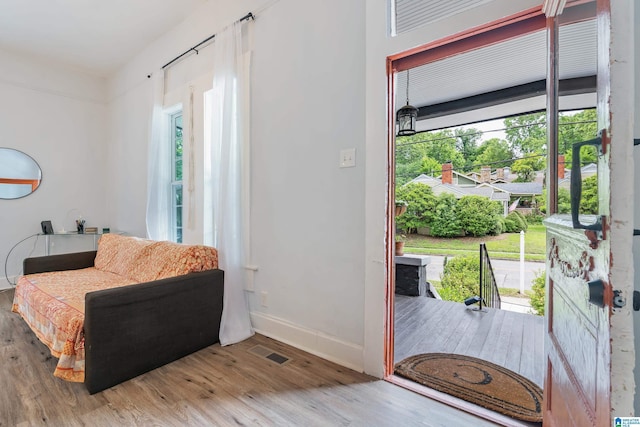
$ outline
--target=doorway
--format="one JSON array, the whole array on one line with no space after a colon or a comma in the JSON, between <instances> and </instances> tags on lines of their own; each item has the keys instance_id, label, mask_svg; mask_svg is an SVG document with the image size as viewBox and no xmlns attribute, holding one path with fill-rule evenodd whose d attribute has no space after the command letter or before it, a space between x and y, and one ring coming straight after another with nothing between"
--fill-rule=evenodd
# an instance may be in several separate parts
<instances>
[{"instance_id":1,"label":"doorway","mask_svg":"<svg viewBox=\"0 0 640 427\"><path fill-rule=\"evenodd\" d=\"M390 100L389 109L396 112L409 98L412 104L419 107L417 131L426 131L473 123L486 119L513 116L520 113L533 113L545 109L546 67L546 19L539 8L496 23L442 40L423 47L419 51L389 58L388 70L395 75L395 84L389 88ZM589 109L595 106L595 65L586 61L581 65L571 62L580 59L567 57L565 64L575 65L574 76L565 78L562 110ZM566 37L567 41L578 43L592 43L584 34L595 34L593 22L587 19L588 11L573 14L573 21L565 20L564 33L573 32L577 37ZM390 314L387 330L391 332L387 342L392 349L387 355L387 375L392 375L396 361L395 347L402 339L394 322L398 318ZM452 348L452 337L465 334L441 329L436 323L424 325L434 338L445 343L444 348ZM388 309L392 314L397 307L397 301L394 292L389 291ZM475 336L472 327L467 334L469 343L463 345L471 346ZM566 48L563 50L587 53L592 51L578 48ZM473 69L474 79L462 77L468 69ZM393 377L392 381L414 388L404 380ZM394 148L397 142L394 134L388 138ZM391 185L391 200L395 201L395 185ZM471 327L474 321L468 315L465 321ZM544 359L537 355L542 366L544 371ZM433 397L443 399L439 394L429 394ZM491 75L488 79L477 78L484 75ZM439 309L427 309L431 314ZM538 57L533 51L540 49ZM394 160L394 171L398 163ZM595 42L590 44L595 49Z\"/></svg>"}]
</instances>

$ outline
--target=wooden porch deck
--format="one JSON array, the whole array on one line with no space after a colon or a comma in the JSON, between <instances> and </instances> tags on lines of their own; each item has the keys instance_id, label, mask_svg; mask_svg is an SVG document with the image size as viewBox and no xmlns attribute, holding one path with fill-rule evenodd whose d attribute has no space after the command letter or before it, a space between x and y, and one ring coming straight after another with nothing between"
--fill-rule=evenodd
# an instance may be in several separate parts
<instances>
[{"instance_id":1,"label":"wooden porch deck","mask_svg":"<svg viewBox=\"0 0 640 427\"><path fill-rule=\"evenodd\" d=\"M394 362L398 363L405 358L417 354L433 352L461 354L489 361L518 373L542 387L544 376L544 317L488 308L482 312L473 309L462 304L420 296L416 297L395 295L395 327Z\"/></svg>"}]
</instances>

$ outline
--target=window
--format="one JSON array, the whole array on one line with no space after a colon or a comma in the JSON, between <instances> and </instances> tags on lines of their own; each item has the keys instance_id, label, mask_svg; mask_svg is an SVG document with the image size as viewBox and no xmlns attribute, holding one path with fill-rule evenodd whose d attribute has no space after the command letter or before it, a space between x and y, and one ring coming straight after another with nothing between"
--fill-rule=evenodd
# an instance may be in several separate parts
<instances>
[{"instance_id":1,"label":"window","mask_svg":"<svg viewBox=\"0 0 640 427\"><path fill-rule=\"evenodd\" d=\"M170 116L170 138L172 163L171 182L171 213L170 218L171 234L172 240L178 243L182 243L182 217L183 195L183 186L182 182L183 172L183 122L182 111L178 111Z\"/></svg>"}]
</instances>

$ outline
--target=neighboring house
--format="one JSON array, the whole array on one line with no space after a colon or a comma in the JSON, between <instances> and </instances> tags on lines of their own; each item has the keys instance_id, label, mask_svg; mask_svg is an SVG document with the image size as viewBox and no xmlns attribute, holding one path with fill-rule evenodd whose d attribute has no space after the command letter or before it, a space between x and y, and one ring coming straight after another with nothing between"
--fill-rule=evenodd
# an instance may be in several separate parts
<instances>
[{"instance_id":1,"label":"neighboring house","mask_svg":"<svg viewBox=\"0 0 640 427\"><path fill-rule=\"evenodd\" d=\"M464 196L477 195L489 198L490 200L500 202L503 207L505 217L508 213L510 194L493 186L482 186L479 182L474 186L445 183L440 179L431 177L422 173L408 183L420 183L428 185L432 188L434 195L438 196L444 193L452 194L458 199ZM468 178L462 174L457 174L457 177ZM469 179L470 182L475 180Z\"/></svg>"},{"instance_id":2,"label":"neighboring house","mask_svg":"<svg viewBox=\"0 0 640 427\"><path fill-rule=\"evenodd\" d=\"M452 184L463 187L474 187L481 184L479 177L468 175L452 170Z\"/></svg>"},{"instance_id":3,"label":"neighboring house","mask_svg":"<svg viewBox=\"0 0 640 427\"><path fill-rule=\"evenodd\" d=\"M510 194L510 199L514 209L524 214L530 214L535 212L536 206L535 197L542 195L543 189L542 183L538 182L533 182L517 183L513 182L511 183L496 183L491 185Z\"/></svg>"},{"instance_id":4,"label":"neighboring house","mask_svg":"<svg viewBox=\"0 0 640 427\"><path fill-rule=\"evenodd\" d=\"M453 194L458 199L467 195L479 195L501 203L503 207L504 216L514 209L526 214L532 213L535 209L535 197L541 195L543 189L542 180L534 182L520 183L514 183L508 181L509 172L505 173L505 169L498 169L493 173L487 168L483 168L479 174L475 172L467 175L454 171L451 164L444 164L442 176L435 178L422 174L410 181L410 183L417 182L429 185L436 196L445 193Z\"/></svg>"},{"instance_id":5,"label":"neighboring house","mask_svg":"<svg viewBox=\"0 0 640 427\"><path fill-rule=\"evenodd\" d=\"M584 179L597 174L597 164L591 163L584 166L580 169L581 173L581 179L584 180ZM570 191L571 174L571 170L569 169L565 171L564 178L559 178L559 188L564 188Z\"/></svg>"}]
</instances>

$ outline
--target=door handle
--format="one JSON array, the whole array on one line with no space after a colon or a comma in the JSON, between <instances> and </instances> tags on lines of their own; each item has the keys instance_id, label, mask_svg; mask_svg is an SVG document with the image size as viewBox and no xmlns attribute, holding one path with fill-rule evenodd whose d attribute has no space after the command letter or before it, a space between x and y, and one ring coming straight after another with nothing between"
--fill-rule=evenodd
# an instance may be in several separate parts
<instances>
[{"instance_id":1,"label":"door handle","mask_svg":"<svg viewBox=\"0 0 640 427\"><path fill-rule=\"evenodd\" d=\"M602 145L602 131L598 137L591 140L574 143L572 146L572 165L570 185L570 199L572 220L574 229L582 229L598 231L602 231L602 218L599 216L594 224L584 224L580 222L579 216L580 204L582 193L581 160L580 153L581 147L591 145L597 147L600 152Z\"/></svg>"}]
</instances>

